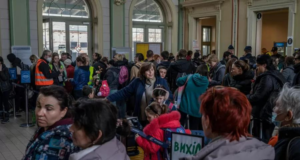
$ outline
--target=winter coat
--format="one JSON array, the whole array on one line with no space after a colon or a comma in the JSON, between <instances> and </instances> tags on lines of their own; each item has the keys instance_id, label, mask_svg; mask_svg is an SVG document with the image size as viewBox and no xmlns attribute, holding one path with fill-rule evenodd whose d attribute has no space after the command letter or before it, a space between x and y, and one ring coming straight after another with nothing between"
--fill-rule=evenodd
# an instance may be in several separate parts
<instances>
[{"instance_id":1,"label":"winter coat","mask_svg":"<svg viewBox=\"0 0 300 160\"><path fill-rule=\"evenodd\" d=\"M55 159L68 160L70 155L71 154L76 152L79 151L79 148L74 146L71 135L71 133L69 129L72 123L72 119L62 119L56 123L46 131L45 132L43 128L38 128L32 139L30 140L28 145L27 146L25 155L22 160L37 160L41 159L45 160L50 159Z\"/></svg>"},{"instance_id":2,"label":"winter coat","mask_svg":"<svg viewBox=\"0 0 300 160\"><path fill-rule=\"evenodd\" d=\"M240 60L248 60L249 61L249 65L251 68L252 69L256 68L255 67L256 62L256 58L252 56L252 54L251 53L247 53L246 55L240 58Z\"/></svg>"},{"instance_id":3,"label":"winter coat","mask_svg":"<svg viewBox=\"0 0 300 160\"><path fill-rule=\"evenodd\" d=\"M289 65L289 66L283 69L282 74L285 78L286 80L286 82L290 83L288 84L293 84L293 82L295 75L294 70L294 66L293 65Z\"/></svg>"},{"instance_id":4,"label":"winter coat","mask_svg":"<svg viewBox=\"0 0 300 160\"><path fill-rule=\"evenodd\" d=\"M93 65L94 69L94 73L93 71L94 75L93 76L97 73L95 72L99 70L99 67L102 68L102 71L100 75L100 79L103 79L105 74L106 74L107 66L104 62L100 61L96 61Z\"/></svg>"},{"instance_id":5,"label":"winter coat","mask_svg":"<svg viewBox=\"0 0 300 160\"><path fill-rule=\"evenodd\" d=\"M193 74L195 72L195 68L196 69L191 61L187 61L186 59L180 59L175 62L170 64L170 65L167 71L167 75L166 76L170 85L170 88L173 94L178 87L177 85L176 87L176 81L178 77L177 77L179 73L185 73L186 75L191 74Z\"/></svg>"},{"instance_id":6,"label":"winter coat","mask_svg":"<svg viewBox=\"0 0 300 160\"><path fill-rule=\"evenodd\" d=\"M66 69L63 63L64 62L59 61L60 65L60 69L63 69L63 77L62 75L63 81L65 81L66 77L67 79L67 74ZM55 68L53 64L54 63L49 63L49 66L52 71L57 73L60 74L60 71ZM59 81L58 77L54 78L53 78L55 86L56 85L64 84L63 83L63 82L59 82Z\"/></svg>"},{"instance_id":7,"label":"winter coat","mask_svg":"<svg viewBox=\"0 0 300 160\"><path fill-rule=\"evenodd\" d=\"M230 87L233 87L237 89L246 95L249 94L250 94L251 89L252 79L254 78L254 74L250 69L249 71L242 73L244 74L233 76L234 82L233 80L230 84Z\"/></svg>"},{"instance_id":8,"label":"winter coat","mask_svg":"<svg viewBox=\"0 0 300 160\"><path fill-rule=\"evenodd\" d=\"M295 128L289 127L283 127L279 129L279 132L278 141L275 146L275 151L276 155L275 156L275 160L296 160L300 159L300 129L299 127ZM299 137L299 138L292 141L289 148L287 148L290 141L295 137ZM287 152L287 149L290 151L288 153L290 158L286 159Z\"/></svg>"},{"instance_id":9,"label":"winter coat","mask_svg":"<svg viewBox=\"0 0 300 160\"><path fill-rule=\"evenodd\" d=\"M125 146L118 140L115 138L113 138L113 139L101 145L92 146L77 153L75 153L71 155L69 160L130 160L127 154Z\"/></svg>"},{"instance_id":10,"label":"winter coat","mask_svg":"<svg viewBox=\"0 0 300 160\"><path fill-rule=\"evenodd\" d=\"M74 78L74 75L75 67L71 65L70 65L66 67L67 77L68 78ZM69 94L70 93L73 91L73 86L71 82L70 81L66 81L68 82L65 82L65 88Z\"/></svg>"},{"instance_id":11,"label":"winter coat","mask_svg":"<svg viewBox=\"0 0 300 160\"><path fill-rule=\"evenodd\" d=\"M103 79L106 80L107 80L109 87L112 90L117 90L119 86L119 79L120 67L109 67L107 70L107 71Z\"/></svg>"},{"instance_id":12,"label":"winter coat","mask_svg":"<svg viewBox=\"0 0 300 160\"><path fill-rule=\"evenodd\" d=\"M251 137L241 137L238 141L234 141L230 142L228 139L220 137L219 139L216 139L211 142L201 150L193 157L185 159L192 160L274 160L275 154L274 148L271 146Z\"/></svg>"},{"instance_id":13,"label":"winter coat","mask_svg":"<svg viewBox=\"0 0 300 160\"><path fill-rule=\"evenodd\" d=\"M223 80L222 85L228 87L229 87L231 83L234 83L234 79L232 77L230 73L228 73L224 76Z\"/></svg>"},{"instance_id":14,"label":"winter coat","mask_svg":"<svg viewBox=\"0 0 300 160\"><path fill-rule=\"evenodd\" d=\"M180 120L181 114L177 111L173 111L170 113L164 114L153 120L144 128L143 132L147 135L151 136L161 141L164 141L164 131L161 129L168 128L177 128L181 127ZM162 147L148 140L141 137L138 137L136 140L137 144L144 150L144 160L158 160L157 152L162 149ZM190 133L189 129L185 132L190 135ZM161 158L162 160L162 154L161 156L160 160Z\"/></svg>"},{"instance_id":15,"label":"winter coat","mask_svg":"<svg viewBox=\"0 0 300 160\"><path fill-rule=\"evenodd\" d=\"M10 77L8 69L5 65L6 64L2 64L2 71L0 71L0 93L1 91L4 92L10 91L12 86L11 85L9 81L10 81ZM7 83L4 85L2 84ZM2 105L1 108L2 110Z\"/></svg>"},{"instance_id":16,"label":"winter coat","mask_svg":"<svg viewBox=\"0 0 300 160\"><path fill-rule=\"evenodd\" d=\"M224 65L223 66L220 62L216 64L216 66L211 69L212 77L211 75L212 79L211 82L209 84L210 87L220 85L222 84L223 78L225 73L225 69L226 69Z\"/></svg>"},{"instance_id":17,"label":"winter coat","mask_svg":"<svg viewBox=\"0 0 300 160\"><path fill-rule=\"evenodd\" d=\"M82 66L78 67L75 71L74 75L74 79L72 81L73 87L74 85L74 90L82 90L82 88L86 85L88 85L90 75L89 66Z\"/></svg>"},{"instance_id":18,"label":"winter coat","mask_svg":"<svg viewBox=\"0 0 300 160\"><path fill-rule=\"evenodd\" d=\"M200 110L200 106L201 102L199 101L199 97L204 93L205 93L208 87L209 83L209 82L206 76L201 76L201 75L197 73L190 77L190 78L187 83L184 91L182 95L182 97L180 105L180 111L181 111L190 115L194 117L201 117ZM178 79L177 80L177 84L178 86L182 86L185 85L186 79L187 81L188 76L186 76Z\"/></svg>"},{"instance_id":19,"label":"winter coat","mask_svg":"<svg viewBox=\"0 0 300 160\"><path fill-rule=\"evenodd\" d=\"M133 95L135 96L135 101L134 116L140 116L141 110L140 110L142 98L145 92L145 88L146 82L141 80L140 78L135 78L131 83L124 88L113 94L107 97L107 99L111 102L125 100ZM159 77L156 77L156 80L154 84L154 89L157 85L161 85L165 87L168 92L169 90L169 99L173 100L173 97L171 93L167 83L166 80Z\"/></svg>"},{"instance_id":20,"label":"winter coat","mask_svg":"<svg viewBox=\"0 0 300 160\"><path fill-rule=\"evenodd\" d=\"M282 87L285 82L284 78L280 72L276 70L271 70L263 73L257 77L254 83L252 90L252 94L247 95L247 97L252 106L252 115L256 118L260 118L267 121L271 123L272 112L273 112L274 101L280 91Z\"/></svg>"},{"instance_id":21,"label":"winter coat","mask_svg":"<svg viewBox=\"0 0 300 160\"><path fill-rule=\"evenodd\" d=\"M299 86L300 84L300 64L295 64L294 67L295 70L294 71L295 74L293 82L293 86Z\"/></svg>"},{"instance_id":22,"label":"winter coat","mask_svg":"<svg viewBox=\"0 0 300 160\"><path fill-rule=\"evenodd\" d=\"M139 74L140 69L142 66L143 62L139 62L135 64L131 67L130 78L130 80L134 80L133 79L138 77L138 72Z\"/></svg>"}]
</instances>

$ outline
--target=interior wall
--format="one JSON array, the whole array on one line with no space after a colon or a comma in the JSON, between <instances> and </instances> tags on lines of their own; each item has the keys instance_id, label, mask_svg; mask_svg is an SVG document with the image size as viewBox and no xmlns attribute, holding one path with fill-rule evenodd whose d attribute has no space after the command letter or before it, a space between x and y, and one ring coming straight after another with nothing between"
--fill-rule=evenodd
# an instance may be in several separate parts
<instances>
[{"instance_id":1,"label":"interior wall","mask_svg":"<svg viewBox=\"0 0 300 160\"><path fill-rule=\"evenodd\" d=\"M10 36L9 19L9 9L8 0L1 0L0 3L0 7L1 11L0 15L0 27L1 31L0 38L0 51L1 55L4 60L4 62L7 66L11 66L10 65L7 59L7 56L10 52Z\"/></svg>"},{"instance_id":2,"label":"interior wall","mask_svg":"<svg viewBox=\"0 0 300 160\"><path fill-rule=\"evenodd\" d=\"M199 21L198 34L199 39L198 39L200 50L202 50L202 26L207 26L212 27L212 36L211 51L216 49L216 18L214 17L212 18L202 19Z\"/></svg>"},{"instance_id":3,"label":"interior wall","mask_svg":"<svg viewBox=\"0 0 300 160\"><path fill-rule=\"evenodd\" d=\"M263 12L262 25L262 48L266 48L267 50L271 51L271 50L273 46L274 42L285 42L287 41L288 33L288 12L284 12L280 13L276 13L264 14Z\"/></svg>"}]
</instances>

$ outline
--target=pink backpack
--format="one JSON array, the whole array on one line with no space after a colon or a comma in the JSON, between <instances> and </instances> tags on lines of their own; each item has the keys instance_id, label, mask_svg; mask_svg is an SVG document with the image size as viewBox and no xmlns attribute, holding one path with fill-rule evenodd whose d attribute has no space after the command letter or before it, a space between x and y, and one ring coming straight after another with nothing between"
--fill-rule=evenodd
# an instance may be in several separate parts
<instances>
[{"instance_id":1,"label":"pink backpack","mask_svg":"<svg viewBox=\"0 0 300 160\"><path fill-rule=\"evenodd\" d=\"M122 85L127 81L128 81L129 77L129 75L128 70L126 66L121 66L120 72L119 75L119 84Z\"/></svg>"},{"instance_id":2,"label":"pink backpack","mask_svg":"<svg viewBox=\"0 0 300 160\"><path fill-rule=\"evenodd\" d=\"M102 83L101 88L100 86L100 91L102 95L100 96L104 97L107 97L109 95L110 91L110 89L108 85L107 80L103 80Z\"/></svg>"}]
</instances>

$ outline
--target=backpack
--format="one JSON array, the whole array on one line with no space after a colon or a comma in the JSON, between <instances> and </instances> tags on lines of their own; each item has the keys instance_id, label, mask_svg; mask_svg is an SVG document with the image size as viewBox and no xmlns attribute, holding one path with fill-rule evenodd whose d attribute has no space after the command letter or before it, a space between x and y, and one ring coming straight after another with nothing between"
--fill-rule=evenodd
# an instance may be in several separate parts
<instances>
[{"instance_id":1,"label":"backpack","mask_svg":"<svg viewBox=\"0 0 300 160\"><path fill-rule=\"evenodd\" d=\"M121 66L119 76L119 84L122 85L126 82L128 81L129 77L129 75L128 70L126 66Z\"/></svg>"},{"instance_id":2,"label":"backpack","mask_svg":"<svg viewBox=\"0 0 300 160\"><path fill-rule=\"evenodd\" d=\"M110 89L108 85L107 80L103 80L102 83L101 87L100 88L99 93L100 91L102 95L100 96L104 97L107 97L109 95L110 91Z\"/></svg>"}]
</instances>

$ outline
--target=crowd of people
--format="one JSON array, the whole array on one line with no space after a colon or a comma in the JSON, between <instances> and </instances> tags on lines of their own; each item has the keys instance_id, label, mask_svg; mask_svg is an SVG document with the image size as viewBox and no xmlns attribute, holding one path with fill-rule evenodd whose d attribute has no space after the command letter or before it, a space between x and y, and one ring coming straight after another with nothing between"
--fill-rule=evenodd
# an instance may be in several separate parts
<instances>
[{"instance_id":1,"label":"crowd of people","mask_svg":"<svg viewBox=\"0 0 300 160\"><path fill-rule=\"evenodd\" d=\"M39 159L69 159L73 160L96 159L129 159L124 145L116 138L116 134L126 136L130 134L130 123L125 119L129 116L137 117L145 134L162 141L166 139L163 128L174 128L181 129L186 134L191 134L191 130L203 130L206 138L211 139L210 143L192 157L181 157L185 159L259 159L274 159L278 160L287 159L300 159L300 96L300 88L300 51L295 52L292 56L285 57L277 52L277 47L273 47L271 54L263 49L261 54L256 57L252 55L252 46L246 46L244 50L244 56L238 58L231 44L220 61L215 51L205 56L198 51L194 53L183 49L179 51L176 57L171 53L164 51L159 55L154 54L151 50L147 51L146 57L141 53L137 53L133 62L129 62L122 54L117 54L110 60L98 53L94 53L91 60L86 53L80 54L73 63L71 55L67 53L57 54L45 49L40 58L34 55L30 56L31 66L26 65L12 53L6 57L18 73L16 80L11 80L8 68L4 65L2 56L0 59L0 106L4 106L1 115L2 123L9 123L9 112L8 97L13 87L11 82L20 83L20 70L31 70L31 90L39 92L32 95L30 103L35 113L35 117L38 128L27 146L24 160ZM136 134L135 139L137 144L144 150L144 160L165 159L164 155L161 151L162 147ZM19 103L20 110L24 109L23 103L25 99L22 88L15 88Z\"/></svg>"}]
</instances>

